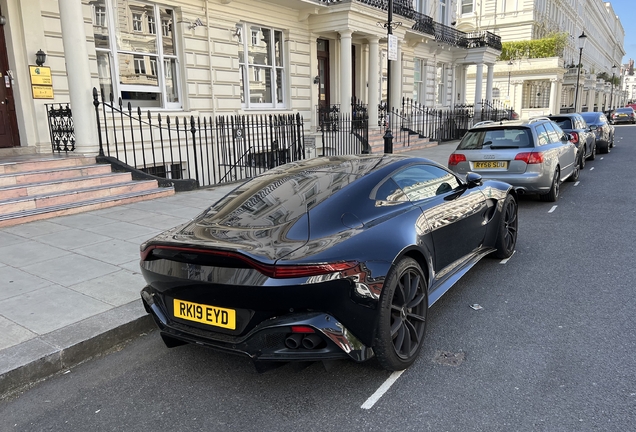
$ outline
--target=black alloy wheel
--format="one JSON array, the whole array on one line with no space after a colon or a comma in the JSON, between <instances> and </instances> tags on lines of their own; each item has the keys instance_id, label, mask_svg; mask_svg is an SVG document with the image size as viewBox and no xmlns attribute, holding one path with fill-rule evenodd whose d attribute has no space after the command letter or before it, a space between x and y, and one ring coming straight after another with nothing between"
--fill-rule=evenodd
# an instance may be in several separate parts
<instances>
[{"instance_id":1,"label":"black alloy wheel","mask_svg":"<svg viewBox=\"0 0 636 432\"><path fill-rule=\"evenodd\" d=\"M512 195L508 195L504 201L498 235L495 245L496 250L493 256L499 259L509 258L514 252L516 245L518 226L518 206L516 200Z\"/></svg>"},{"instance_id":2,"label":"black alloy wheel","mask_svg":"<svg viewBox=\"0 0 636 432\"><path fill-rule=\"evenodd\" d=\"M580 161L580 165L579 165L581 170L583 170L586 164L585 149L584 147L583 154L581 156Z\"/></svg>"},{"instance_id":3,"label":"black alloy wheel","mask_svg":"<svg viewBox=\"0 0 636 432\"><path fill-rule=\"evenodd\" d=\"M384 369L392 371L407 369L415 360L421 349L426 327L426 316L428 308L427 287L425 276L417 262L413 258L405 257L399 261L391 271L385 282L381 300L376 342L374 349L380 364Z\"/></svg>"},{"instance_id":4,"label":"black alloy wheel","mask_svg":"<svg viewBox=\"0 0 636 432\"><path fill-rule=\"evenodd\" d=\"M580 175L581 167L581 162L579 161L575 161L573 172L567 180L567 181L572 182L574 182L578 180ZM583 159L582 156L581 159Z\"/></svg>"},{"instance_id":5,"label":"black alloy wheel","mask_svg":"<svg viewBox=\"0 0 636 432\"><path fill-rule=\"evenodd\" d=\"M560 172L558 167L554 174L552 183L551 188L547 194L540 195L540 200L546 202L556 202L558 198L560 189Z\"/></svg>"}]
</instances>

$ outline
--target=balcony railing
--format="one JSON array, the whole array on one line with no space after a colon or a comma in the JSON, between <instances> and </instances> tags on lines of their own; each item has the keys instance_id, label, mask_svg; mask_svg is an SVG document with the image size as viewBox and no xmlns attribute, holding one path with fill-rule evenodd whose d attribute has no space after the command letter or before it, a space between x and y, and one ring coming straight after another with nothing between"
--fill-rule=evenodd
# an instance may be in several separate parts
<instances>
[{"instance_id":1,"label":"balcony railing","mask_svg":"<svg viewBox=\"0 0 636 432\"><path fill-rule=\"evenodd\" d=\"M411 29L424 34L434 36L436 41L457 47L468 48L491 47L497 50L501 51L502 48L500 36L487 31L483 31L466 33L434 21L432 17L426 15L416 11L413 9L411 0L394 0L393 5L393 14L415 21ZM384 11L388 10L388 0L317 0L325 4L340 4L355 1Z\"/></svg>"}]
</instances>

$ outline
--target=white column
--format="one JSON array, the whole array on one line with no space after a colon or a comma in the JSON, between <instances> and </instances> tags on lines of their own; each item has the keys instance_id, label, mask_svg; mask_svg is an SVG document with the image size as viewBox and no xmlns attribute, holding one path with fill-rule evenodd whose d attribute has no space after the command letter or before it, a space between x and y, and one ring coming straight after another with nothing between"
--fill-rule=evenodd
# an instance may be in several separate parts
<instances>
[{"instance_id":1,"label":"white column","mask_svg":"<svg viewBox=\"0 0 636 432\"><path fill-rule=\"evenodd\" d=\"M401 109L402 103L402 57L401 44L398 40L397 49L397 61L393 61L391 73L391 101L390 106L397 109Z\"/></svg>"},{"instance_id":2,"label":"white column","mask_svg":"<svg viewBox=\"0 0 636 432\"><path fill-rule=\"evenodd\" d=\"M492 103L492 92L493 88L494 72L494 64L488 64L487 78L486 89L486 99L487 101Z\"/></svg>"},{"instance_id":3,"label":"white column","mask_svg":"<svg viewBox=\"0 0 636 432\"><path fill-rule=\"evenodd\" d=\"M465 105L468 104L467 95L467 75L468 65L464 64L462 67L461 86L461 103Z\"/></svg>"},{"instance_id":4,"label":"white column","mask_svg":"<svg viewBox=\"0 0 636 432\"><path fill-rule=\"evenodd\" d=\"M425 106L429 106L428 102L429 90L429 84L428 74L429 70L428 65L428 59L423 59L422 77L423 87L424 88L423 93L423 97L420 97L420 103Z\"/></svg>"},{"instance_id":5,"label":"white column","mask_svg":"<svg viewBox=\"0 0 636 432\"><path fill-rule=\"evenodd\" d=\"M587 100L588 111L594 111L595 90L595 87L594 85L589 89L588 94L588 102Z\"/></svg>"},{"instance_id":6,"label":"white column","mask_svg":"<svg viewBox=\"0 0 636 432\"><path fill-rule=\"evenodd\" d=\"M81 1L60 1L59 5L62 36L68 81L71 106L72 111L76 143L76 154L97 154L99 149L99 142L94 111L92 92L93 85L91 78L83 14Z\"/></svg>"},{"instance_id":7,"label":"white column","mask_svg":"<svg viewBox=\"0 0 636 432\"><path fill-rule=\"evenodd\" d=\"M347 30L339 33L341 37L340 56L341 96L340 94L341 113L351 113L352 83L352 31Z\"/></svg>"},{"instance_id":8,"label":"white column","mask_svg":"<svg viewBox=\"0 0 636 432\"><path fill-rule=\"evenodd\" d=\"M379 60L379 40L377 37L369 38L369 78L368 85L369 83L368 91L369 97L368 102L369 124L372 127L376 127L378 124L379 89L380 75Z\"/></svg>"},{"instance_id":9,"label":"white column","mask_svg":"<svg viewBox=\"0 0 636 432\"><path fill-rule=\"evenodd\" d=\"M474 111L482 111L481 101L482 103L482 97L483 75L483 62L476 65L475 91L474 100Z\"/></svg>"},{"instance_id":10,"label":"white column","mask_svg":"<svg viewBox=\"0 0 636 432\"><path fill-rule=\"evenodd\" d=\"M558 104L559 104L559 100L557 92L558 86L558 78L551 78L550 92L550 96L549 113L553 115L559 114L560 110Z\"/></svg>"},{"instance_id":11,"label":"white column","mask_svg":"<svg viewBox=\"0 0 636 432\"><path fill-rule=\"evenodd\" d=\"M454 109L456 102L457 104L456 91L456 71L457 67L455 63L452 63L450 68L451 74L451 92L450 109Z\"/></svg>"}]
</instances>

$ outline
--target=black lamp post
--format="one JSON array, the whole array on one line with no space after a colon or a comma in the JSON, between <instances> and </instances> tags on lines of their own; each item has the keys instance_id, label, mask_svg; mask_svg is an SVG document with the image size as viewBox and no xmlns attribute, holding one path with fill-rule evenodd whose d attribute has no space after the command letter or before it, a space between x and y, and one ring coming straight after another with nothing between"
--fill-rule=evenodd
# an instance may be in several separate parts
<instances>
[{"instance_id":1,"label":"black lamp post","mask_svg":"<svg viewBox=\"0 0 636 432\"><path fill-rule=\"evenodd\" d=\"M575 92L574 111L577 111L578 104L579 82L580 78L581 64L582 54L587 38L583 30L582 34L581 34L578 39L579 40L578 45L580 52L579 57L576 86Z\"/></svg>"},{"instance_id":2,"label":"black lamp post","mask_svg":"<svg viewBox=\"0 0 636 432\"><path fill-rule=\"evenodd\" d=\"M391 93L391 63L389 50L389 46L391 42L392 30L393 4L393 0L388 0L388 18L386 28L387 26L387 98L385 115L389 117L389 121L387 128L383 137L384 141L384 153L393 153L393 136L391 130L391 125L390 123L391 119L390 115L391 105L390 99Z\"/></svg>"},{"instance_id":3,"label":"black lamp post","mask_svg":"<svg viewBox=\"0 0 636 432\"><path fill-rule=\"evenodd\" d=\"M611 111L613 108L613 102L614 82L616 69L616 65L613 65L612 68L612 73L611 88L610 99L609 110Z\"/></svg>"}]
</instances>

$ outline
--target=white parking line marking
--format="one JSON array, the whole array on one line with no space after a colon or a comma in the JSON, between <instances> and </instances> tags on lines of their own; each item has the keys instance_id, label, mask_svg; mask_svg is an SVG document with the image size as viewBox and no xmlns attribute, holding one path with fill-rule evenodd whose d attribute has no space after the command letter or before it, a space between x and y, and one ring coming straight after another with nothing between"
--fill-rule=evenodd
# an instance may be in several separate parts
<instances>
[{"instance_id":1,"label":"white parking line marking","mask_svg":"<svg viewBox=\"0 0 636 432\"><path fill-rule=\"evenodd\" d=\"M592 167L591 166L590 171L595 169L593 168L595 167Z\"/></svg>"},{"instance_id":2,"label":"white parking line marking","mask_svg":"<svg viewBox=\"0 0 636 432\"><path fill-rule=\"evenodd\" d=\"M501 261L500 260L500 264L506 264L512 257L516 251L515 249L510 257L506 258Z\"/></svg>"},{"instance_id":3,"label":"white parking line marking","mask_svg":"<svg viewBox=\"0 0 636 432\"><path fill-rule=\"evenodd\" d=\"M380 386L376 392L372 395L362 404L361 409L371 409L374 405L389 389L397 380L405 370L401 371L397 371L392 373L386 381Z\"/></svg>"},{"instance_id":4,"label":"white parking line marking","mask_svg":"<svg viewBox=\"0 0 636 432\"><path fill-rule=\"evenodd\" d=\"M580 182L581 181L576 181L574 184L574 186L578 186Z\"/></svg>"},{"instance_id":5,"label":"white parking line marking","mask_svg":"<svg viewBox=\"0 0 636 432\"><path fill-rule=\"evenodd\" d=\"M555 205L547 212L550 213L551 213L555 211L558 206L556 205Z\"/></svg>"}]
</instances>

